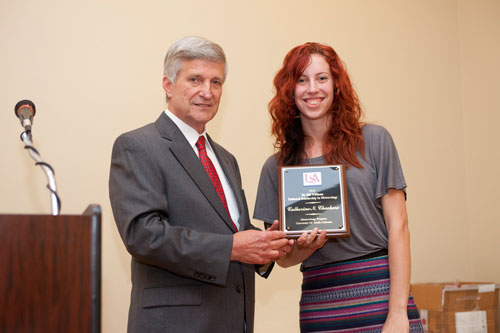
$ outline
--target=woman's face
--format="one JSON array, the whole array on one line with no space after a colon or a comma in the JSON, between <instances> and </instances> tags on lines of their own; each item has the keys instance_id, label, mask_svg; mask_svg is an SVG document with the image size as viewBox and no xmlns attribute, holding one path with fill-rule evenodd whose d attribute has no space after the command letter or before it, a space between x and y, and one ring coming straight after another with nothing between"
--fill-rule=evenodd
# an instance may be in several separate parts
<instances>
[{"instance_id":1,"label":"woman's face","mask_svg":"<svg viewBox=\"0 0 500 333\"><path fill-rule=\"evenodd\" d=\"M300 112L301 120L326 120L328 112L331 108L333 100L333 78L328 64L323 56L319 54L311 54L310 62L300 77L295 86L294 95L295 102Z\"/></svg>"}]
</instances>

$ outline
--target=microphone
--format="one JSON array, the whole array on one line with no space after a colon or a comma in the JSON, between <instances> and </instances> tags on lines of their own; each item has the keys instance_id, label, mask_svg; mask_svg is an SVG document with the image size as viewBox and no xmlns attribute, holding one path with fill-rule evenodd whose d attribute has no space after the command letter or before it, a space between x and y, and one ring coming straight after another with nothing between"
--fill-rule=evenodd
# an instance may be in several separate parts
<instances>
[{"instance_id":1,"label":"microphone","mask_svg":"<svg viewBox=\"0 0 500 333\"><path fill-rule=\"evenodd\" d=\"M36 112L36 109L34 103L29 100L22 100L17 103L15 107L15 112L16 116L20 119L21 124L25 129L27 131L31 131L32 121L33 123L33 118Z\"/></svg>"}]
</instances>

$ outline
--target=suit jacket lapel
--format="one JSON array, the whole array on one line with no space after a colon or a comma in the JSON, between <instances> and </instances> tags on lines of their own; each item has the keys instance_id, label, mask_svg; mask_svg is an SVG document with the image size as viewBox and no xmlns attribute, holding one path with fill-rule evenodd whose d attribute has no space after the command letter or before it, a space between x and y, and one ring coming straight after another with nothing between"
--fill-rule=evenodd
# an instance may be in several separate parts
<instances>
[{"instance_id":1,"label":"suit jacket lapel","mask_svg":"<svg viewBox=\"0 0 500 333\"><path fill-rule=\"evenodd\" d=\"M171 119L164 113L162 113L155 123L161 136L166 139L172 142L170 149L179 162L183 167L196 185L204 195L209 202L232 231L235 231L231 221L211 181L198 158L182 133Z\"/></svg>"}]
</instances>

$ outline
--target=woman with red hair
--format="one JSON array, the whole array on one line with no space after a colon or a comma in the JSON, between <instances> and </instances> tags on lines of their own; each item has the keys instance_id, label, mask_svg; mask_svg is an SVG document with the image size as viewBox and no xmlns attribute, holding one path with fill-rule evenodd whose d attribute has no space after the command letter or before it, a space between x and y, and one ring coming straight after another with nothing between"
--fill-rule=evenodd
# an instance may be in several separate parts
<instances>
[{"instance_id":1,"label":"woman with red hair","mask_svg":"<svg viewBox=\"0 0 500 333\"><path fill-rule=\"evenodd\" d=\"M342 61L331 47L316 43L306 43L292 49L286 56L282 67L274 79L276 94L268 105L272 120L272 132L276 139L275 146L278 151L265 162L261 174L254 214L254 218L270 223L278 219L278 167L294 165L341 164L346 166L347 201L349 205L350 237L344 238L326 238L326 231L315 228L310 232L304 232L296 241L291 252L277 262L281 267L289 267L300 263L303 274L302 293L300 303L300 326L302 332L423 332L417 308L410 294L410 240L406 209L406 185L395 145L388 131L379 125L361 123L362 110Z\"/></svg>"}]
</instances>

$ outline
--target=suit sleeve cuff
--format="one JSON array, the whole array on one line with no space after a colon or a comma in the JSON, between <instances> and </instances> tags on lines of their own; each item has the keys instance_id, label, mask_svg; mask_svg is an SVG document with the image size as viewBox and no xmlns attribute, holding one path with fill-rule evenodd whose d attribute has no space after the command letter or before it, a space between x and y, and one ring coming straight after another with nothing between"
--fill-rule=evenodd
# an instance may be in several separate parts
<instances>
[{"instance_id":1,"label":"suit sleeve cuff","mask_svg":"<svg viewBox=\"0 0 500 333\"><path fill-rule=\"evenodd\" d=\"M266 278L269 276L274 266L274 262L269 263L264 265L255 265L255 269L256 271L261 277Z\"/></svg>"}]
</instances>

